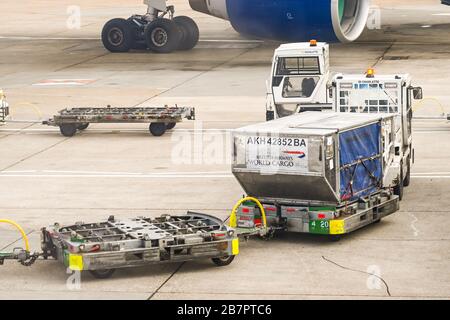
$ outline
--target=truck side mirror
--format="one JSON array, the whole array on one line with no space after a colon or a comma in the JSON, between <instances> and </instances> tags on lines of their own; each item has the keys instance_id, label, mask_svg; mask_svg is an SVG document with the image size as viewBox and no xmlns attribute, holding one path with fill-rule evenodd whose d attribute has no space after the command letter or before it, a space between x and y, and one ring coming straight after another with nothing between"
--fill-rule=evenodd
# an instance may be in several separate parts
<instances>
[{"instance_id":1,"label":"truck side mirror","mask_svg":"<svg viewBox=\"0 0 450 320\"><path fill-rule=\"evenodd\" d=\"M423 99L423 91L421 87L415 87L413 88L412 89L413 93L413 97L415 100L419 100Z\"/></svg>"}]
</instances>

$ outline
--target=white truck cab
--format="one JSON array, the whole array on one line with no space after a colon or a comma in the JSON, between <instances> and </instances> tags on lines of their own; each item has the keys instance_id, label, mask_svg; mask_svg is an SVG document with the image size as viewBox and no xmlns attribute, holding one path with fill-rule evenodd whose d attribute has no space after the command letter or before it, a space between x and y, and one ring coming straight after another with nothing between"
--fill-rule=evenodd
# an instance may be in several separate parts
<instances>
[{"instance_id":1,"label":"white truck cab","mask_svg":"<svg viewBox=\"0 0 450 320\"><path fill-rule=\"evenodd\" d=\"M396 115L393 128L382 128L382 130L394 130L392 137L393 141L384 141L382 148L395 148L395 158L388 163L384 163L385 170L383 184L394 188L394 192L402 198L404 186L408 186L410 182L411 167L414 157L414 151L412 145L412 120L413 114L412 103L413 99L422 99L422 88L411 86L411 78L408 74L386 75L375 75L374 69L369 69L366 74L338 74L334 76L329 91L329 98L332 98L334 111L338 112L361 113L387 113Z\"/></svg>"},{"instance_id":2,"label":"white truck cab","mask_svg":"<svg viewBox=\"0 0 450 320\"><path fill-rule=\"evenodd\" d=\"M287 116L304 111L320 111L324 109L331 109L331 105L328 101L327 92L327 84L330 76L329 67L329 44L312 40L309 42L284 44L275 50L272 65L271 76L266 84L267 88L266 115L267 121Z\"/></svg>"}]
</instances>

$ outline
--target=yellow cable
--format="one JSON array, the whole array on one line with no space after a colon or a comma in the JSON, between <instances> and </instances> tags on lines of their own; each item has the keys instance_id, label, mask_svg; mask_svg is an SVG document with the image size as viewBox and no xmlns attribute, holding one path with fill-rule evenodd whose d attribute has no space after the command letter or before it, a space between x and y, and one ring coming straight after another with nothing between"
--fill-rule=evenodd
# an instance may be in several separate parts
<instances>
[{"instance_id":1,"label":"yellow cable","mask_svg":"<svg viewBox=\"0 0 450 320\"><path fill-rule=\"evenodd\" d=\"M264 208L259 200L253 197L245 197L237 202L232 211L230 218L230 227L235 228L237 227L237 219L236 215L237 209L241 206L243 202L247 201L251 201L255 203L259 208L261 212L263 220L264 227L267 228L267 223L266 216Z\"/></svg>"},{"instance_id":2,"label":"yellow cable","mask_svg":"<svg viewBox=\"0 0 450 320\"><path fill-rule=\"evenodd\" d=\"M4 223L12 225L17 228L20 232L25 243L25 250L29 252L30 252L29 240L25 232L20 225L13 221L5 219L0 219L0 223Z\"/></svg>"}]
</instances>

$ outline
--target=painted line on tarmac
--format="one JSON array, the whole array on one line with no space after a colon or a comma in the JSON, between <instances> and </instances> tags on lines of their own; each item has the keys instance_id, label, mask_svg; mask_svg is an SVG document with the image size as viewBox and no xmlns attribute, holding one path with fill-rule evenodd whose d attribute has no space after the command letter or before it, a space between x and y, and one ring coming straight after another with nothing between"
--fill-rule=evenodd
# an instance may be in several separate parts
<instances>
[{"instance_id":1,"label":"painted line on tarmac","mask_svg":"<svg viewBox=\"0 0 450 320\"><path fill-rule=\"evenodd\" d=\"M191 178L199 179L222 178L234 178L234 175L184 175L180 174L176 175L96 175L92 174L86 175L62 174L47 175L37 174L0 174L0 178L129 178L162 179L185 178L193 179Z\"/></svg>"},{"instance_id":2,"label":"painted line on tarmac","mask_svg":"<svg viewBox=\"0 0 450 320\"><path fill-rule=\"evenodd\" d=\"M7 178L136 178L153 179L194 178L198 179L217 178L234 178L234 175L225 171L203 172L176 172L154 173L141 173L119 172L107 172L85 171L67 171L45 170L40 171L36 170L26 170L22 171L6 171L0 172L0 177ZM441 174L437 173L419 173L411 175L413 179L450 179L450 173L445 173Z\"/></svg>"},{"instance_id":3,"label":"painted line on tarmac","mask_svg":"<svg viewBox=\"0 0 450 320\"><path fill-rule=\"evenodd\" d=\"M83 171L67 171L45 170L26 170L20 171L16 170L6 171L0 172L0 177L19 178L21 177L26 178L145 178L150 179L154 178L156 179L165 178L163 179L172 178L196 178L200 179L207 178L231 178L234 176L227 171L215 171L207 172L203 171L189 172L173 172L151 173L114 172Z\"/></svg>"}]
</instances>

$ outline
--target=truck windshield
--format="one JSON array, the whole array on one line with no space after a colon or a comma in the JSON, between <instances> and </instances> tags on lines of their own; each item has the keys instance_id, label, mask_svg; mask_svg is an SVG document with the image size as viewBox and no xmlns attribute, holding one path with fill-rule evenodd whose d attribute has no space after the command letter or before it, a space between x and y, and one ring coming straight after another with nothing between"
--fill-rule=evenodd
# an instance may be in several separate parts
<instances>
[{"instance_id":1,"label":"truck windshield","mask_svg":"<svg viewBox=\"0 0 450 320\"><path fill-rule=\"evenodd\" d=\"M278 57L277 74L278 76L299 75L311 75L320 74L320 70L319 61L318 57Z\"/></svg>"},{"instance_id":2,"label":"truck windshield","mask_svg":"<svg viewBox=\"0 0 450 320\"><path fill-rule=\"evenodd\" d=\"M338 102L340 112L378 113L397 113L399 110L398 106L399 104L399 91L397 88L391 89L387 89L383 84L373 83L369 84L365 83L356 83L350 85L346 84L341 86L339 91Z\"/></svg>"}]
</instances>

